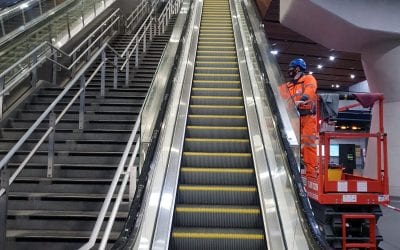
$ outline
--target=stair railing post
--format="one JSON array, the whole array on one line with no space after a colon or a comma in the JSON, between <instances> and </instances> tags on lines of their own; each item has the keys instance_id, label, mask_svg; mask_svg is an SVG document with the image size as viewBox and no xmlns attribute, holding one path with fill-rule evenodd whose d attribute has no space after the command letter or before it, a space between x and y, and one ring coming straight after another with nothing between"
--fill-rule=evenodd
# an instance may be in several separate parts
<instances>
[{"instance_id":1,"label":"stair railing post","mask_svg":"<svg viewBox=\"0 0 400 250\"><path fill-rule=\"evenodd\" d=\"M150 25L149 30L150 28L149 33L150 37L150 41L152 41L153 37L153 19L154 21L153 16L150 21Z\"/></svg>"},{"instance_id":2,"label":"stair railing post","mask_svg":"<svg viewBox=\"0 0 400 250\"><path fill-rule=\"evenodd\" d=\"M102 52L102 62L103 64L101 70L101 88L100 92L102 97L106 96L105 95L105 78L106 62L106 54L104 50Z\"/></svg>"},{"instance_id":3,"label":"stair railing post","mask_svg":"<svg viewBox=\"0 0 400 250\"><path fill-rule=\"evenodd\" d=\"M52 128L52 130L48 138L48 159L47 174L47 178L52 178L53 176L54 161L55 145L55 138L56 116L54 112L54 110L52 110L52 111L49 115L49 128Z\"/></svg>"},{"instance_id":4,"label":"stair railing post","mask_svg":"<svg viewBox=\"0 0 400 250\"><path fill-rule=\"evenodd\" d=\"M71 29L70 24L71 26L70 22L69 11L67 11L66 16L67 25L68 37L71 38Z\"/></svg>"},{"instance_id":5,"label":"stair railing post","mask_svg":"<svg viewBox=\"0 0 400 250\"><path fill-rule=\"evenodd\" d=\"M7 205L8 200L9 182L9 172L5 165L5 167L0 171L0 191L5 190L4 191L4 193L0 192L0 249L6 249L6 236L7 226L6 228L7 221L8 203Z\"/></svg>"},{"instance_id":6,"label":"stair railing post","mask_svg":"<svg viewBox=\"0 0 400 250\"><path fill-rule=\"evenodd\" d=\"M143 53L147 52L146 51L146 43L147 35L146 37L147 28L144 32L143 45Z\"/></svg>"},{"instance_id":7,"label":"stair railing post","mask_svg":"<svg viewBox=\"0 0 400 250\"><path fill-rule=\"evenodd\" d=\"M129 171L129 192L128 196L129 198L129 202L130 204L133 200L134 195L136 190L137 180L137 166L132 166L132 169L127 170Z\"/></svg>"},{"instance_id":8,"label":"stair railing post","mask_svg":"<svg viewBox=\"0 0 400 250\"><path fill-rule=\"evenodd\" d=\"M3 106L4 98L4 94L0 96L0 120L2 120L3 116ZM0 92L3 91L5 83L5 79L6 78L2 77L0 79Z\"/></svg>"},{"instance_id":9,"label":"stair railing post","mask_svg":"<svg viewBox=\"0 0 400 250\"><path fill-rule=\"evenodd\" d=\"M0 19L2 32L3 36L7 35L6 34L4 23L3 18Z\"/></svg>"},{"instance_id":10,"label":"stair railing post","mask_svg":"<svg viewBox=\"0 0 400 250\"><path fill-rule=\"evenodd\" d=\"M129 85L130 71L129 73L130 68L130 64L129 60L130 62L129 58L127 58L127 62L125 68L125 86L128 87Z\"/></svg>"},{"instance_id":11,"label":"stair railing post","mask_svg":"<svg viewBox=\"0 0 400 250\"><path fill-rule=\"evenodd\" d=\"M79 130L83 130L84 128L84 121L85 103L85 77L83 74L80 78L80 88L82 91L80 95L80 99L79 116Z\"/></svg>"},{"instance_id":12,"label":"stair railing post","mask_svg":"<svg viewBox=\"0 0 400 250\"><path fill-rule=\"evenodd\" d=\"M56 63L53 63L52 68L52 83L55 84L56 84L57 78L57 67ZM56 51L52 46L51 50L51 54L52 52L54 62L57 62L57 53Z\"/></svg>"},{"instance_id":13,"label":"stair railing post","mask_svg":"<svg viewBox=\"0 0 400 250\"><path fill-rule=\"evenodd\" d=\"M32 72L31 85L32 87L36 87L36 84L38 80L37 67L36 67L34 68L33 68ZM38 60L38 56L37 53L33 53L31 57L32 66L36 64Z\"/></svg>"},{"instance_id":14,"label":"stair railing post","mask_svg":"<svg viewBox=\"0 0 400 250\"><path fill-rule=\"evenodd\" d=\"M23 24L26 25L26 19L24 11L24 9L22 9L21 12L22 14Z\"/></svg>"},{"instance_id":15,"label":"stair railing post","mask_svg":"<svg viewBox=\"0 0 400 250\"><path fill-rule=\"evenodd\" d=\"M43 9L42 5L41 0L39 0L38 4L39 4L40 15L44 14L43 13Z\"/></svg>"},{"instance_id":16,"label":"stair railing post","mask_svg":"<svg viewBox=\"0 0 400 250\"><path fill-rule=\"evenodd\" d=\"M139 48L140 44L137 36L136 38L136 48L135 63L135 67L138 68L139 60Z\"/></svg>"},{"instance_id":17,"label":"stair railing post","mask_svg":"<svg viewBox=\"0 0 400 250\"><path fill-rule=\"evenodd\" d=\"M84 13L83 9L84 11L83 4L83 0L81 0L81 15L82 27L86 26L85 25L84 18Z\"/></svg>"},{"instance_id":18,"label":"stair railing post","mask_svg":"<svg viewBox=\"0 0 400 250\"><path fill-rule=\"evenodd\" d=\"M115 89L117 89L118 85L118 58L116 54L114 57L114 72L113 87Z\"/></svg>"}]
</instances>

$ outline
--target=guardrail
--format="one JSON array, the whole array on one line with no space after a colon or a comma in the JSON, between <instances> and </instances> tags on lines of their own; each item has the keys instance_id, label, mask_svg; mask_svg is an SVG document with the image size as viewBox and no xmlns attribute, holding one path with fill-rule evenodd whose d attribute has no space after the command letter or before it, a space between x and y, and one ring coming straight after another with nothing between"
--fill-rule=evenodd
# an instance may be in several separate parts
<instances>
[{"instance_id":1,"label":"guardrail","mask_svg":"<svg viewBox=\"0 0 400 250\"><path fill-rule=\"evenodd\" d=\"M0 121L3 117L4 110L3 109L4 96L6 95L20 84L27 76L31 75L31 84L34 88L38 80L38 69L45 61L49 60L53 62L53 83L56 83L57 67L55 66L59 66L73 73L77 64L86 56L87 57L92 52L95 47L104 42L103 40L115 33L119 28L120 13L119 9L111 14L107 19L78 45L74 50L69 53L64 52L47 41L42 43L37 47L0 74ZM57 62L59 55L63 55L74 61L67 67ZM19 68L23 68L23 70L19 71L16 76L14 72ZM84 50L79 56L78 53L84 49Z\"/></svg>"},{"instance_id":2,"label":"guardrail","mask_svg":"<svg viewBox=\"0 0 400 250\"><path fill-rule=\"evenodd\" d=\"M21 1L20 3L5 9L0 12L0 18L1 36L5 36L5 35L10 33L21 26L25 26L29 22L52 10L58 6L66 5L66 4L74 2L75 0L70 1L56 0L29 0L27 1ZM18 27L14 26L13 24L16 20L21 21L20 26Z\"/></svg>"},{"instance_id":3,"label":"guardrail","mask_svg":"<svg viewBox=\"0 0 400 250\"><path fill-rule=\"evenodd\" d=\"M131 32L134 30L135 26L134 24L138 22L138 20L142 19L144 15L145 15L151 10L149 9L153 9L152 6L150 6L149 2L144 0L144 1L141 2L130 15L126 18L125 27L126 31Z\"/></svg>"},{"instance_id":4,"label":"guardrail","mask_svg":"<svg viewBox=\"0 0 400 250\"><path fill-rule=\"evenodd\" d=\"M91 55L89 59L76 73L74 77L67 83L63 90L3 158L0 162L0 206L0 211L7 211L7 203L9 187L35 154L43 143L48 139L48 156L47 177L52 177L53 173L54 157L54 150L56 127L62 118L73 105L74 102L79 99L78 128L83 130L85 121L85 90L96 74L100 72L101 76L101 95L104 96L105 92L105 78L106 64L108 63L114 67L114 88L117 88L118 72L125 69L126 85L132 75L129 71L129 60L136 52L135 56L137 59L141 44L145 52L147 44L153 37L155 31L153 28L155 18L149 15L138 30L125 49L122 54L118 54L109 44L110 37L107 38L104 36L109 28L118 25L119 16L111 21L112 25L102 32L103 35L97 38L87 46L83 52L68 66L62 64L52 57L46 57L46 60L50 60L54 66L59 66L66 70L70 70L85 56ZM122 201L122 197L130 176L130 197L132 197L135 190L137 171L141 172L138 167L133 165L137 155L140 143L140 134L137 133L141 123L141 109L124 151L123 155L116 171L104 202L88 242L81 247L81 249L89 249L93 247L98 236L118 183L121 178L123 179L111 212L99 249L105 249L115 218L117 212ZM8 163L21 147L43 122L48 116L49 120L48 128L19 166L12 176L8 178L8 172L6 168ZM72 98L60 114L57 117L53 111L56 106L71 89L79 83L79 90ZM74 57L79 49L75 50L69 54L64 52L47 43L42 46L47 46L57 51L50 55L60 53L65 56ZM101 62L96 68L94 72L86 79L87 70L101 57ZM0 98L19 84L15 83L14 85L9 85L0 91ZM0 228L6 229L6 216L0 217ZM94 48L95 43L105 39L100 47L92 53L89 52ZM114 55L114 60L109 60L106 56L106 50L110 52ZM118 65L118 58L124 58L121 68ZM5 229L4 231L4 235L0 235L0 241L5 241ZM181 0L178 0L175 10L178 11ZM31 68L36 70L37 74L38 61ZM169 0L166 8L172 5L173 0ZM135 137L137 141L134 148L133 146ZM138 59L134 65L138 67ZM85 41L79 45L84 46ZM112 14L117 14L118 10Z\"/></svg>"},{"instance_id":5,"label":"guardrail","mask_svg":"<svg viewBox=\"0 0 400 250\"><path fill-rule=\"evenodd\" d=\"M57 47L60 47L68 41L92 20L116 0L75 0L64 4L72 5L72 7L59 6L56 11L52 11L34 20L26 26L19 29L15 32L11 33L0 39L2 43L14 39L18 35L23 32L30 30L32 31L22 36L9 46L0 51L0 56L5 59L2 62L2 71L3 67L12 66L13 60L30 53L32 49L38 46L45 41L49 42ZM24 65L20 63L18 67L13 69L13 71L9 73L7 81L19 74L29 65ZM9 60L9 65L5 64ZM35 27L39 25L39 29Z\"/></svg>"},{"instance_id":6,"label":"guardrail","mask_svg":"<svg viewBox=\"0 0 400 250\"><path fill-rule=\"evenodd\" d=\"M4 99L4 95L6 95L13 89L20 84L22 80L31 75L31 84L34 88L38 79L37 75L38 69L45 61L49 60L53 62L53 83L55 83L57 74L55 65L66 70L72 75L75 71L77 65L81 60L90 55L96 45L102 44L105 37L109 35L108 32L119 30L121 21L122 15L119 11L115 11L71 52L67 54L59 49L51 43L47 41L40 44L40 45L20 59L6 70L0 74L0 120L2 119L4 111L3 107ZM156 31L152 15L153 11L144 13L150 15L137 31L137 33L132 39L121 55L114 50L115 55L114 64L116 65L119 59L125 59L129 49L129 56L136 52L135 67L138 67L139 46L141 41L144 41L143 50L145 53L147 40L146 33L151 29L149 37L151 41ZM142 1L133 12L131 19L136 20L136 24L140 21L137 17L147 4L142 4L147 1ZM131 74L129 71L129 61L125 60L125 64L119 69L114 69L114 74L118 77L118 72L123 70L124 66L126 71L126 83L127 85ZM67 58L73 60L69 66L64 66L57 62L59 55ZM117 88L117 80L114 80L114 87ZM78 54L83 48L84 50L78 57ZM134 47L135 41L138 45Z\"/></svg>"}]
</instances>

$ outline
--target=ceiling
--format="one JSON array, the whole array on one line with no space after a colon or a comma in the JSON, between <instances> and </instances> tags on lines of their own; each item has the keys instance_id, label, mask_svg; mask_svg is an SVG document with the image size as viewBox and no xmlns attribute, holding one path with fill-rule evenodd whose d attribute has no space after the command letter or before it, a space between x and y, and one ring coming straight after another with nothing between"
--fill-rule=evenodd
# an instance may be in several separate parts
<instances>
[{"instance_id":1,"label":"ceiling","mask_svg":"<svg viewBox=\"0 0 400 250\"><path fill-rule=\"evenodd\" d=\"M318 81L319 90L342 90L346 91L350 85L360 82L365 80L365 75L362 67L360 54L333 50L325 47L281 25L279 21L279 0L257 0L257 4L259 8L261 16L263 16L263 20L266 32L273 49L278 52L276 56L283 74L286 75L286 71L289 63L293 58L301 57L307 62L307 72L311 71ZM317 68L319 64L321 68Z\"/></svg>"}]
</instances>

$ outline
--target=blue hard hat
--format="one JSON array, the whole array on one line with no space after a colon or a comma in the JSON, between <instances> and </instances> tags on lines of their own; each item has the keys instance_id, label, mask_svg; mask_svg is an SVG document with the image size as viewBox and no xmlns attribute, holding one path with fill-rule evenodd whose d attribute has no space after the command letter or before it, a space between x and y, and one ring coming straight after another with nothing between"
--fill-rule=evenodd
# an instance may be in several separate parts
<instances>
[{"instance_id":1,"label":"blue hard hat","mask_svg":"<svg viewBox=\"0 0 400 250\"><path fill-rule=\"evenodd\" d=\"M301 70L305 71L306 69L306 62L301 58L295 58L297 59L293 59L289 64L289 68L294 68L298 66Z\"/></svg>"}]
</instances>

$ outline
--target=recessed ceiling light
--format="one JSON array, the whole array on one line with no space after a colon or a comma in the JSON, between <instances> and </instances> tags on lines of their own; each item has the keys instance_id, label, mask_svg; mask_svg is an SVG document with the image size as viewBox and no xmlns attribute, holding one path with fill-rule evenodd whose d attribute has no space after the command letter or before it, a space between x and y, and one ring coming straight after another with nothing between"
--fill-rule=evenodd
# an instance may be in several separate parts
<instances>
[{"instance_id":1,"label":"recessed ceiling light","mask_svg":"<svg viewBox=\"0 0 400 250\"><path fill-rule=\"evenodd\" d=\"M350 74L350 78L353 79L355 78L355 75L354 74Z\"/></svg>"},{"instance_id":2,"label":"recessed ceiling light","mask_svg":"<svg viewBox=\"0 0 400 250\"><path fill-rule=\"evenodd\" d=\"M335 85L336 88L340 88L340 85L338 84Z\"/></svg>"},{"instance_id":3,"label":"recessed ceiling light","mask_svg":"<svg viewBox=\"0 0 400 250\"><path fill-rule=\"evenodd\" d=\"M278 51L277 50L273 50L272 49L271 54L276 55L278 54Z\"/></svg>"},{"instance_id":4,"label":"recessed ceiling light","mask_svg":"<svg viewBox=\"0 0 400 250\"><path fill-rule=\"evenodd\" d=\"M336 86L333 84L330 86L333 88Z\"/></svg>"},{"instance_id":5,"label":"recessed ceiling light","mask_svg":"<svg viewBox=\"0 0 400 250\"><path fill-rule=\"evenodd\" d=\"M319 69L323 68L323 65L319 64L317 66L318 70Z\"/></svg>"},{"instance_id":6,"label":"recessed ceiling light","mask_svg":"<svg viewBox=\"0 0 400 250\"><path fill-rule=\"evenodd\" d=\"M329 60L332 61L336 60L335 59L335 57L333 56L329 56Z\"/></svg>"},{"instance_id":7,"label":"recessed ceiling light","mask_svg":"<svg viewBox=\"0 0 400 250\"><path fill-rule=\"evenodd\" d=\"M309 70L309 74L311 75L315 72L310 71Z\"/></svg>"}]
</instances>

